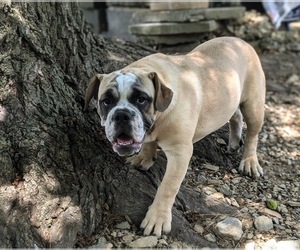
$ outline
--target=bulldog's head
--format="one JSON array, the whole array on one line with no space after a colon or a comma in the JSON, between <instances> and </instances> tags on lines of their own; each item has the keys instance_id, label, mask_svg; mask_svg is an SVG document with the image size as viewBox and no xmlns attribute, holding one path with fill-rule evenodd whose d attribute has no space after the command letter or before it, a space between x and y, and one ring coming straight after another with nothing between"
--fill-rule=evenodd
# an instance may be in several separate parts
<instances>
[{"instance_id":1,"label":"bulldog's head","mask_svg":"<svg viewBox=\"0 0 300 250\"><path fill-rule=\"evenodd\" d=\"M97 101L97 111L101 120L101 125L105 127L106 136L111 143L115 152L122 156L128 156L139 152L146 135L146 134L152 126L156 117L157 111L162 112L166 110L172 100L173 92L163 84L155 72L146 73L140 70L133 70L129 72L123 72L119 71L108 74L98 74L92 78L86 90L85 105L85 111L90 101L94 97Z\"/></svg>"}]
</instances>

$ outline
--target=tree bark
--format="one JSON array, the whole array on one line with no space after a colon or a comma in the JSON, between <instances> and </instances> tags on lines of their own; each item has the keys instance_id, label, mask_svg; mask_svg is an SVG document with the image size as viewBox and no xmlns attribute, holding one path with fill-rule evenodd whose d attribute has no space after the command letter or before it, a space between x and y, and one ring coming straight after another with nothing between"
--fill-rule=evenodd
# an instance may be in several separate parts
<instances>
[{"instance_id":1,"label":"tree bark","mask_svg":"<svg viewBox=\"0 0 300 250\"><path fill-rule=\"evenodd\" d=\"M95 37L88 28L76 3L20 3L9 6L0 3L0 151L0 247L74 247L78 241L79 236L88 238L102 230L108 213L123 216L127 215L136 226L140 223L153 199L157 188L163 176L166 160L162 154L157 163L147 172L141 172L124 164L124 160L113 153L109 144L106 140L95 110L91 109L83 114L83 101L86 84L95 73L106 73L120 68L152 52L136 44ZM191 210L198 213L217 212L234 213L234 211L215 201L207 201L207 198L194 191L183 186L177 198L173 211L173 236L199 246L215 246L195 233L186 219L184 213ZM205 148L215 148L215 138L212 135L196 146L196 153L202 153L207 161L218 164L231 165L229 158L221 152L208 152ZM225 130L220 132L224 136Z\"/></svg>"}]
</instances>

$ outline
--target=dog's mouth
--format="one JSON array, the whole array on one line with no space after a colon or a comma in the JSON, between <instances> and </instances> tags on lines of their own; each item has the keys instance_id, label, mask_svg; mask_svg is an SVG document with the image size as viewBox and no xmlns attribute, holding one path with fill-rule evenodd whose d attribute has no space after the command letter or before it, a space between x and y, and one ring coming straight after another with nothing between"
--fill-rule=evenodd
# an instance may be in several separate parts
<instances>
[{"instance_id":1,"label":"dog's mouth","mask_svg":"<svg viewBox=\"0 0 300 250\"><path fill-rule=\"evenodd\" d=\"M133 145L135 143L134 139L130 136L124 133L122 133L118 136L117 137L113 143L113 145L120 146L126 146Z\"/></svg>"},{"instance_id":2,"label":"dog's mouth","mask_svg":"<svg viewBox=\"0 0 300 250\"><path fill-rule=\"evenodd\" d=\"M114 151L115 151L120 155L124 156L128 156L136 153L139 152L140 149L142 145L142 142L138 142L136 141L130 136L124 133L119 134L116 138L112 143Z\"/></svg>"}]
</instances>

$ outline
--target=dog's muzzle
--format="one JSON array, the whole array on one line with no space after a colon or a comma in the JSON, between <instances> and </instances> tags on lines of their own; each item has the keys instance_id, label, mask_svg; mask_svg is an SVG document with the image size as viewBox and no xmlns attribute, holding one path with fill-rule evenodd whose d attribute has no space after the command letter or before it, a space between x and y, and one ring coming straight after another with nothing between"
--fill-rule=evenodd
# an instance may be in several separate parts
<instances>
[{"instance_id":1,"label":"dog's muzzle","mask_svg":"<svg viewBox=\"0 0 300 250\"><path fill-rule=\"evenodd\" d=\"M126 109L120 109L115 112L112 117L112 121L114 124L114 131L115 129L114 137L112 141L113 150L119 154L121 156L129 156L139 152L141 148L142 144L142 141L139 141L135 138L133 130L134 130L134 121L136 114L136 113L130 110Z\"/></svg>"}]
</instances>

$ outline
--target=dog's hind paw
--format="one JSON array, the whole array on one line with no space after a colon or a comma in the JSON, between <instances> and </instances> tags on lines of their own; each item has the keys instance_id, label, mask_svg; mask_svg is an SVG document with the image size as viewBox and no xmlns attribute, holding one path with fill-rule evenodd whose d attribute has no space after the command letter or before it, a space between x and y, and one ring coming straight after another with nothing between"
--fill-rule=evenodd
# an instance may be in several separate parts
<instances>
[{"instance_id":1,"label":"dog's hind paw","mask_svg":"<svg viewBox=\"0 0 300 250\"><path fill-rule=\"evenodd\" d=\"M256 155L255 155L242 159L239 166L239 171L244 174L254 178L259 178L257 177L263 176L263 170L261 166L260 166Z\"/></svg>"},{"instance_id":2,"label":"dog's hind paw","mask_svg":"<svg viewBox=\"0 0 300 250\"><path fill-rule=\"evenodd\" d=\"M162 208L156 207L152 205L153 206L150 206L145 218L142 222L140 227L145 230L144 231L144 235L149 235L152 233L158 237L161 237L162 233L169 233L171 230L171 226L172 216L171 209L170 211L164 207Z\"/></svg>"}]
</instances>

